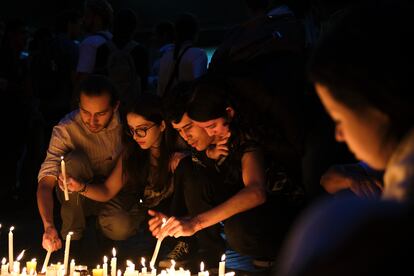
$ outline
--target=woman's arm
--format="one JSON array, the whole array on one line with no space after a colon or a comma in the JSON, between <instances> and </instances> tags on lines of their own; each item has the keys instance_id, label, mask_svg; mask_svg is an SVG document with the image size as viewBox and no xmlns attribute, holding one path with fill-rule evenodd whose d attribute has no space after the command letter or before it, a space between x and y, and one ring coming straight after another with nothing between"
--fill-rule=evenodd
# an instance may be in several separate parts
<instances>
[{"instance_id":1,"label":"woman's arm","mask_svg":"<svg viewBox=\"0 0 414 276\"><path fill-rule=\"evenodd\" d=\"M265 185L265 177L263 161L263 155L258 151L244 153L242 160L242 175L244 186L240 191L226 201L210 210L200 214L190 219L187 218L183 219L171 218L168 224L161 230L153 231L153 234L160 236L172 236L176 237L183 236L190 236L203 229L225 220L234 215L253 208L262 204L266 201ZM156 213L150 214L157 220L161 219L162 216L158 217Z\"/></svg>"},{"instance_id":2,"label":"woman's arm","mask_svg":"<svg viewBox=\"0 0 414 276\"><path fill-rule=\"evenodd\" d=\"M122 155L120 155L118 159L115 167L109 176L103 184L87 184L79 181L71 177L67 177L67 181L68 191L79 192L84 196L96 201L104 202L108 201L114 197L120 190L123 186L122 175ZM59 177L59 184L62 189L63 187L63 178L61 174Z\"/></svg>"}]
</instances>

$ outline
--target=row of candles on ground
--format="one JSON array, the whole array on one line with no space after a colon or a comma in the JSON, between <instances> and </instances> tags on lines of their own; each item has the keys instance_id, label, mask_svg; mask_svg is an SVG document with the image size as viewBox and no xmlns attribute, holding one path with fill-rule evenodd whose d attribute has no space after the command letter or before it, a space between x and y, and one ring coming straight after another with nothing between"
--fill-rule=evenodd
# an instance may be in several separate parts
<instances>
[{"instance_id":1,"label":"row of candles on ground","mask_svg":"<svg viewBox=\"0 0 414 276\"><path fill-rule=\"evenodd\" d=\"M75 274L75 262L73 258L68 268L70 244L72 232L69 232L66 237L65 245L64 260L63 266L62 264L48 266L49 260L52 252L48 249L42 268L41 273L46 273L47 276L64 276L69 267L69 276L82 276ZM14 226L11 226L8 234L9 256L9 264L4 257L2 261L1 272L1 276L8 275L20 275L20 261L22 258L25 251L24 249L14 261L13 234ZM159 240L152 259L150 263L151 271L147 271L144 258L141 259L142 268L141 272L135 270L135 266L131 261L127 261L127 267L124 273L124 276L156 276L157 274L154 264L161 242ZM172 260L172 264L169 269L161 271L161 275L185 276L192 274L188 271L181 268L178 270L175 269L175 261ZM31 275L36 274L36 259L26 262L26 266L21 272L22 275ZM102 270L99 266L92 271L93 276L108 276L108 269L107 258L105 255ZM110 276L122 276L120 271L117 272L117 261L115 247L112 251L113 256L111 259L111 271ZM235 272L225 273L225 255L223 254L221 261L219 264L218 276L229 276L234 275ZM199 276L208 276L209 272L204 270L204 263L201 261ZM163 225L167 222L163 221Z\"/></svg>"},{"instance_id":2,"label":"row of candles on ground","mask_svg":"<svg viewBox=\"0 0 414 276\"><path fill-rule=\"evenodd\" d=\"M6 261L6 257L2 259L1 272L1 276L14 275L26 276L27 275L37 275L36 269L37 265L36 259L26 262L26 266L20 272L20 259L23 257L24 249L13 264L13 270L9 275L9 265ZM135 264L131 261L127 259L127 266L123 275L124 276L157 276L157 270L152 266L149 272L145 264L145 258L141 258L141 263L142 267L141 271L135 270ZM191 272L182 268L176 270L175 265L175 260L171 260L171 267L161 271L158 275L165 276L191 276ZM46 269L42 268L41 272L46 274L46 276L65 276L65 269L63 264L57 263L46 267ZM92 271L92 276L108 276L108 268L107 257L104 255L104 262L102 268L98 265ZM69 268L69 276L82 276L82 270L87 270L87 266L76 266L74 259L72 259ZM232 272L225 273L225 255L223 255L222 260L219 264L218 276L232 276L236 274ZM111 261L111 275L122 276L121 270L116 270L116 251L113 249L114 256ZM201 261L200 268L200 272L198 272L198 276L209 276L209 272L204 270L204 263Z\"/></svg>"}]
</instances>

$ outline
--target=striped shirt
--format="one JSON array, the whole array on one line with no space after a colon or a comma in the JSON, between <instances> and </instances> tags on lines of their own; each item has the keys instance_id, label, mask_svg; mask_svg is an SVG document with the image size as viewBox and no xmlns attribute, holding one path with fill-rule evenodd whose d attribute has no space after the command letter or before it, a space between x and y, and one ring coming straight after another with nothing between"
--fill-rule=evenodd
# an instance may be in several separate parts
<instances>
[{"instance_id":1,"label":"striped shirt","mask_svg":"<svg viewBox=\"0 0 414 276\"><path fill-rule=\"evenodd\" d=\"M84 124L82 120L78 109L66 115L53 129L46 157L41 166L38 176L38 181L47 176L52 176L57 177L60 171L60 167L61 157L70 152L76 149L86 154L90 161L95 176L102 177L108 177L116 163L117 158L121 150L121 132L122 128L118 113L115 113L111 121L106 128L97 133L91 132Z\"/></svg>"}]
</instances>

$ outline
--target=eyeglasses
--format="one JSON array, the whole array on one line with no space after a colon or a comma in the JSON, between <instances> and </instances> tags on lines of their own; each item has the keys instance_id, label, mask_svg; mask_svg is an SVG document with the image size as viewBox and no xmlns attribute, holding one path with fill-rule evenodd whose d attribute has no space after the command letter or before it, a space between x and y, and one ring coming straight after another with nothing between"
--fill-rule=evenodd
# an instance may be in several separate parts
<instances>
[{"instance_id":1,"label":"eyeglasses","mask_svg":"<svg viewBox=\"0 0 414 276\"><path fill-rule=\"evenodd\" d=\"M152 126L145 128L137 128L135 129L129 128L129 131L126 133L132 137L133 137L135 133L138 137L142 138L146 137L147 133L147 131L157 125L158 124L153 124Z\"/></svg>"}]
</instances>

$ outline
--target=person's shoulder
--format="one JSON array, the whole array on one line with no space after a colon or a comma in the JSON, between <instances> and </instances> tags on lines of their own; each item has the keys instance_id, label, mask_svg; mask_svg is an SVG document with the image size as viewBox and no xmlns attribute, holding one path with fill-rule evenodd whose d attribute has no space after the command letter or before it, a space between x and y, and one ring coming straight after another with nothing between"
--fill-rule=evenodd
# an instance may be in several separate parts
<instances>
[{"instance_id":1,"label":"person's shoulder","mask_svg":"<svg viewBox=\"0 0 414 276\"><path fill-rule=\"evenodd\" d=\"M59 122L58 126L66 126L75 123L80 117L79 111L80 110L76 109L65 115Z\"/></svg>"}]
</instances>

